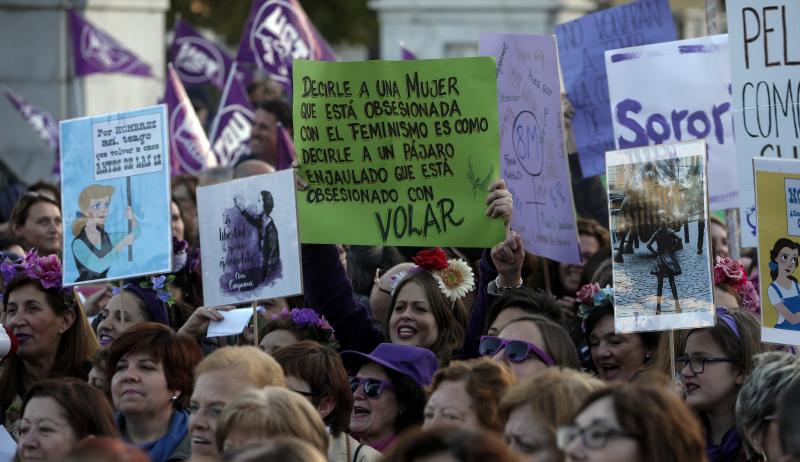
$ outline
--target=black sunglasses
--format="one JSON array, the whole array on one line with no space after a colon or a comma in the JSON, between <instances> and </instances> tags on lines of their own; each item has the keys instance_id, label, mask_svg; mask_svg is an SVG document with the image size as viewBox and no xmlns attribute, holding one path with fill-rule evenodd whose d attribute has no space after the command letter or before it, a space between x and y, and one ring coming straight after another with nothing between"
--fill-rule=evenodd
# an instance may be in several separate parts
<instances>
[{"instance_id":1,"label":"black sunglasses","mask_svg":"<svg viewBox=\"0 0 800 462\"><path fill-rule=\"evenodd\" d=\"M363 383L364 393L368 398L378 398L385 389L391 389L392 387L390 382L374 378L362 378L353 376L349 378L352 393L353 392L354 394Z\"/></svg>"}]
</instances>

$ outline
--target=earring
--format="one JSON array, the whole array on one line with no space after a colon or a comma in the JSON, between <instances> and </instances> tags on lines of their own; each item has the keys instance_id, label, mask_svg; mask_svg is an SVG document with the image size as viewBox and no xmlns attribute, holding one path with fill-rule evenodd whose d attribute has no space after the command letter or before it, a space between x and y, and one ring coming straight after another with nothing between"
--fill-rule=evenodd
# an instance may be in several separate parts
<instances>
[{"instance_id":1,"label":"earring","mask_svg":"<svg viewBox=\"0 0 800 462\"><path fill-rule=\"evenodd\" d=\"M651 361L650 360L652 357L651 353L649 352L647 352L645 356L645 362Z\"/></svg>"},{"instance_id":2,"label":"earring","mask_svg":"<svg viewBox=\"0 0 800 462\"><path fill-rule=\"evenodd\" d=\"M170 399L171 402L173 402L177 401L178 397L177 395L173 395Z\"/></svg>"}]
</instances>

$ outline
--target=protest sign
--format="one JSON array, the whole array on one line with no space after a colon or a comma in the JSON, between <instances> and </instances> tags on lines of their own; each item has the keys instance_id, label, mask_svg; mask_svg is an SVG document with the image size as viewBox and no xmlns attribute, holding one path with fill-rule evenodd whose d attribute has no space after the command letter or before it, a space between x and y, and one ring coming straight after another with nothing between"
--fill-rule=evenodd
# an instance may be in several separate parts
<instances>
[{"instance_id":1,"label":"protest sign","mask_svg":"<svg viewBox=\"0 0 800 462\"><path fill-rule=\"evenodd\" d=\"M612 122L604 57L604 51L621 48L677 40L677 34L667 0L640 0L631 3L603 10L556 26L559 56L567 97L576 111L572 121L572 130L575 137L583 177L604 174L604 152L614 149Z\"/></svg>"},{"instance_id":2,"label":"protest sign","mask_svg":"<svg viewBox=\"0 0 800 462\"><path fill-rule=\"evenodd\" d=\"M297 294L302 291L294 176L292 169L271 174L256 176L205 187L197 189L203 281L204 304L211 306L234 304Z\"/></svg>"},{"instance_id":3,"label":"protest sign","mask_svg":"<svg viewBox=\"0 0 800 462\"><path fill-rule=\"evenodd\" d=\"M758 259L761 305L761 339L765 342L794 345L800 345L800 286L797 281L798 253L800 249L800 161L792 159L762 158L758 157L753 159L753 165L757 206L758 232Z\"/></svg>"},{"instance_id":4,"label":"protest sign","mask_svg":"<svg viewBox=\"0 0 800 462\"><path fill-rule=\"evenodd\" d=\"M732 123L728 45L727 34L628 48L605 52L615 143L619 149L705 138L708 149L708 180L710 208L714 210L738 207L735 153Z\"/></svg>"},{"instance_id":5,"label":"protest sign","mask_svg":"<svg viewBox=\"0 0 800 462\"><path fill-rule=\"evenodd\" d=\"M292 65L295 60L315 60L334 61L336 58L330 47L307 16L298 0L254 0L241 38L236 61L255 65L280 84L290 93L292 93Z\"/></svg>"},{"instance_id":6,"label":"protest sign","mask_svg":"<svg viewBox=\"0 0 800 462\"><path fill-rule=\"evenodd\" d=\"M499 175L496 77L494 59L485 57L415 61L381 61L340 63L297 61L294 74L295 92L293 111L295 146L301 174L309 183L309 189L300 193L299 206L302 242L384 245L490 247L504 238L502 222L485 216L487 188Z\"/></svg>"},{"instance_id":7,"label":"protest sign","mask_svg":"<svg viewBox=\"0 0 800 462\"><path fill-rule=\"evenodd\" d=\"M121 73L149 77L153 77L150 67L137 56L104 31L92 24L71 7L67 11L70 27L73 61L75 76L79 77L97 73Z\"/></svg>"},{"instance_id":8,"label":"protest sign","mask_svg":"<svg viewBox=\"0 0 800 462\"><path fill-rule=\"evenodd\" d=\"M480 34L480 54L495 56L497 64L498 96L500 128L500 158L501 174L514 196L514 213L511 227L521 235L529 252L565 263L579 264L581 260L571 186L571 176L564 148L561 100L560 96L556 44L553 36L542 36L499 34Z\"/></svg>"},{"instance_id":9,"label":"protest sign","mask_svg":"<svg viewBox=\"0 0 800 462\"><path fill-rule=\"evenodd\" d=\"M233 165L243 155L249 152L248 142L250 138L254 111L243 84L236 72L237 66L234 62L233 70L229 73L225 88L209 136L212 148L221 166Z\"/></svg>"},{"instance_id":10,"label":"protest sign","mask_svg":"<svg viewBox=\"0 0 800 462\"><path fill-rule=\"evenodd\" d=\"M797 158L800 153L800 26L800 2L792 0L728 0L727 7L731 72L733 79L733 113L739 184L741 231L741 246L756 247L756 217L752 165L753 157L772 157Z\"/></svg>"},{"instance_id":11,"label":"protest sign","mask_svg":"<svg viewBox=\"0 0 800 462\"><path fill-rule=\"evenodd\" d=\"M212 84L223 90L228 75L233 65L233 59L225 49L204 37L189 24L185 21L178 19L175 28L175 33L169 54L172 63L182 82L187 85L197 85Z\"/></svg>"},{"instance_id":12,"label":"protest sign","mask_svg":"<svg viewBox=\"0 0 800 462\"><path fill-rule=\"evenodd\" d=\"M164 101L167 105L169 116L170 150L170 157L173 175L186 174L196 174L203 170L217 165L216 157L212 151L202 125L174 67L170 64L167 71L167 80Z\"/></svg>"},{"instance_id":13,"label":"protest sign","mask_svg":"<svg viewBox=\"0 0 800 462\"><path fill-rule=\"evenodd\" d=\"M167 117L165 104L124 112L62 121L60 125L62 213L64 222L63 251L64 284L68 286L82 283L124 278L171 271L171 233Z\"/></svg>"},{"instance_id":14,"label":"protest sign","mask_svg":"<svg viewBox=\"0 0 800 462\"><path fill-rule=\"evenodd\" d=\"M713 285L708 240L704 232L708 219L706 162L706 146L704 140L686 142L629 149L609 152L606 157L611 234L618 237L618 247L613 266L615 326L616 332L631 332L708 327L714 325Z\"/></svg>"}]
</instances>

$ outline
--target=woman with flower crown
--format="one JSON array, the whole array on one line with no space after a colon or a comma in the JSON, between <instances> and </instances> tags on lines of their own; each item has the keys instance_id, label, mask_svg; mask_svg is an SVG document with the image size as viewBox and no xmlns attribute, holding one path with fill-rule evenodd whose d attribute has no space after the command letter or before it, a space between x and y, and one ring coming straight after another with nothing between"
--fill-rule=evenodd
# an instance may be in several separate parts
<instances>
[{"instance_id":1,"label":"woman with flower crown","mask_svg":"<svg viewBox=\"0 0 800 462\"><path fill-rule=\"evenodd\" d=\"M27 254L21 264L6 260L0 264L3 278L6 283L3 299L3 319L19 345L16 355L5 361L0 376L0 421L14 436L22 397L32 384L42 379L68 376L86 380L94 353L98 346L84 313L77 306L70 292L62 288L61 263L56 254L40 258L35 249Z\"/></svg>"},{"instance_id":2,"label":"woman with flower crown","mask_svg":"<svg viewBox=\"0 0 800 462\"><path fill-rule=\"evenodd\" d=\"M307 304L325 316L336 331L342 349L368 352L384 341L426 348L433 351L442 365L446 365L456 349L461 347L464 341L467 316L461 298L475 287L471 268L461 259L448 259L442 249L433 249L420 252L414 259L415 267L402 276L392 292L389 311L382 321L383 329L375 327L368 307L355 300L351 284L341 263L335 245L302 245L304 287ZM490 186L486 202L488 206L486 213L490 218L502 218L507 225L511 220L512 198L503 180L498 180Z\"/></svg>"}]
</instances>

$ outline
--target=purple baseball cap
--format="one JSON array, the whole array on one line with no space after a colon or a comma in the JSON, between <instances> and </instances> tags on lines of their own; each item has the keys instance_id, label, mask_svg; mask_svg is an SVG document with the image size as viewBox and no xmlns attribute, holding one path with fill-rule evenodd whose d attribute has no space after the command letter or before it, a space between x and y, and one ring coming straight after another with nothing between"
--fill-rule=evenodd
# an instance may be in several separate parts
<instances>
[{"instance_id":1,"label":"purple baseball cap","mask_svg":"<svg viewBox=\"0 0 800 462\"><path fill-rule=\"evenodd\" d=\"M433 376L438 368L438 362L435 355L428 349L407 345L388 343L381 343L369 354L351 350L343 351L341 355L346 367L350 369L357 368L368 362L373 362L392 370L408 376L418 384L423 387L431 384Z\"/></svg>"}]
</instances>

